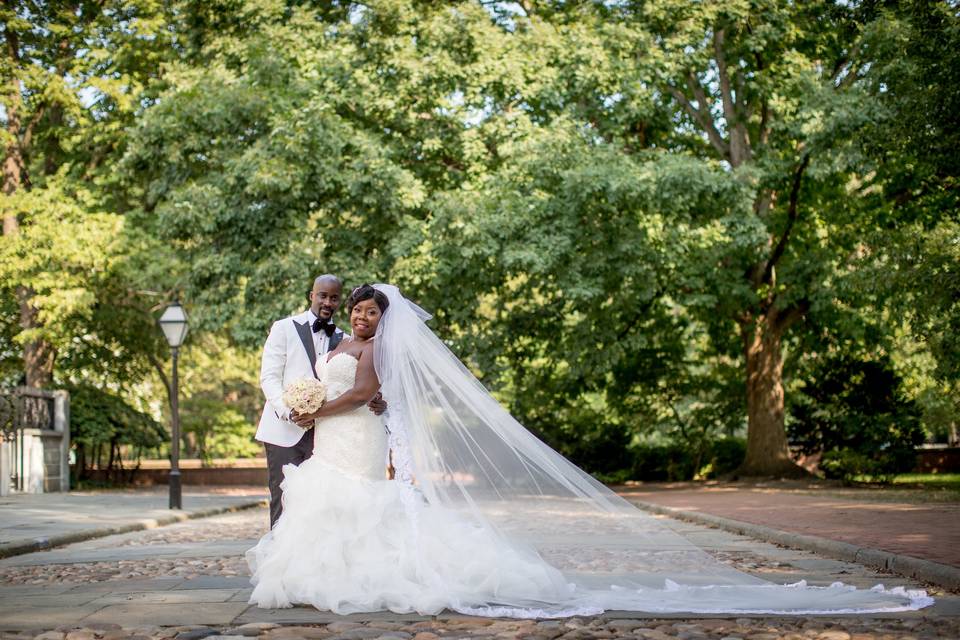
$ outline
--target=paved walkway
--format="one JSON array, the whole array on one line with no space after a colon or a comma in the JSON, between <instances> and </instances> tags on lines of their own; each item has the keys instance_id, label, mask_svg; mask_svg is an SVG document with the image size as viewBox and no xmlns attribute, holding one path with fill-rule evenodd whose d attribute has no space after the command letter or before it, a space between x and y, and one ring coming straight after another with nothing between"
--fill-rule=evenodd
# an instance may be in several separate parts
<instances>
[{"instance_id":1,"label":"paved walkway","mask_svg":"<svg viewBox=\"0 0 960 640\"><path fill-rule=\"evenodd\" d=\"M117 491L77 491L66 493L34 494L20 494L0 498L0 558L46 547L117 533L155 527L186 519L259 505L269 497L264 487L188 487L183 490L182 499L183 511L170 510L167 487Z\"/></svg>"},{"instance_id":2,"label":"paved walkway","mask_svg":"<svg viewBox=\"0 0 960 640\"><path fill-rule=\"evenodd\" d=\"M478 620L452 615L430 617L384 613L340 617L308 608L263 610L248 604L251 590L243 553L267 530L267 511L264 507L232 511L156 527L168 514L165 489L151 491L93 492L0 499L0 541L76 535L137 525L137 529L0 559L0 640L167 640L196 640L217 634L275 640L306 638L330 640L434 640L447 637L483 639L513 638L581 640L624 638L655 640L813 638L828 640L960 637L960 596L933 589L936 605L918 612L853 616L810 617L648 615L613 611L594 618L536 622ZM932 540L939 544L955 544L956 504L874 503L782 488L719 485L701 488L660 486L627 487L627 498L709 513L819 536L849 535L856 543L896 538L902 552L917 554ZM665 518L664 522L723 562L776 583L804 581L817 586L842 581L865 589L881 582L888 587L924 588L914 580L801 550L784 548L722 530ZM186 489L182 517L250 505L266 498L262 487L202 490ZM907 526L923 538L905 537Z\"/></svg>"},{"instance_id":3,"label":"paved walkway","mask_svg":"<svg viewBox=\"0 0 960 640\"><path fill-rule=\"evenodd\" d=\"M266 508L259 508L188 521L157 529L132 532L0 560L0 637L58 640L94 640L94 636L116 639L123 637L112 624L128 629L127 637L198 639L206 635L259 635L266 639L319 638L358 640L368 638L434 640L439 637L517 638L585 640L633 637L660 640L671 638L778 638L769 629L837 640L862 632L861 638L906 637L956 637L960 632L960 597L938 593L935 606L915 612L863 616L795 617L642 614L637 612L609 612L596 618L537 623L507 622L475 632L469 629L491 623L447 615L432 617L386 613L338 616L306 607L287 609L260 609L247 603L252 591L242 554L267 528ZM804 580L820 586L839 580L865 589L879 583L918 589L916 582L898 576L884 575L857 564L823 558L807 552L781 548L727 532L664 518L665 523L724 562L774 582L789 583ZM64 638L65 633L77 626L91 630ZM851 635L821 635L847 628ZM45 636L39 632L58 628L62 630ZM272 625L300 625L271 630ZM183 625L206 625L195 631ZM302 625L325 625L308 629Z\"/></svg>"},{"instance_id":4,"label":"paved walkway","mask_svg":"<svg viewBox=\"0 0 960 640\"><path fill-rule=\"evenodd\" d=\"M782 486L716 485L692 486L688 483L673 485L644 485L618 488L618 492L629 500L648 502L686 511L701 512L799 534L815 536L928 560L960 568L960 503L926 503L899 501L895 502L864 500L870 494L864 493L858 499L855 492L844 492L839 496L825 490L800 489L788 483Z\"/></svg>"}]
</instances>

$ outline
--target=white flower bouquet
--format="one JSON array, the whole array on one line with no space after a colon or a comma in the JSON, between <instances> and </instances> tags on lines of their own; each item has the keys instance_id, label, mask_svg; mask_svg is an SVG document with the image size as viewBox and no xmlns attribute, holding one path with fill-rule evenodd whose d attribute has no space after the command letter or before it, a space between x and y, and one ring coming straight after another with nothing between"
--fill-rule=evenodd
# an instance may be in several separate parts
<instances>
[{"instance_id":1,"label":"white flower bouquet","mask_svg":"<svg viewBox=\"0 0 960 640\"><path fill-rule=\"evenodd\" d=\"M283 391L282 399L285 404L299 414L310 414L320 409L324 404L326 397L326 387L318 380L314 378L296 380Z\"/></svg>"}]
</instances>

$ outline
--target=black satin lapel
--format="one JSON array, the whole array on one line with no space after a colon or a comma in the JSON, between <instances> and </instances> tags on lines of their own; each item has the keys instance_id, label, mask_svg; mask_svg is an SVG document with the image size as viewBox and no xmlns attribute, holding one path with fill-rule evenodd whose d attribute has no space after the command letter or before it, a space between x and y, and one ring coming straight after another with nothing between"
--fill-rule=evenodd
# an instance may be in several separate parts
<instances>
[{"instance_id":1,"label":"black satin lapel","mask_svg":"<svg viewBox=\"0 0 960 640\"><path fill-rule=\"evenodd\" d=\"M294 322L296 329L304 348L306 351L310 362L312 375L317 378L316 369L317 354L313 351L315 350L312 335L311 329L308 323L301 324Z\"/></svg>"},{"instance_id":2,"label":"black satin lapel","mask_svg":"<svg viewBox=\"0 0 960 640\"><path fill-rule=\"evenodd\" d=\"M328 348L328 352L332 352L336 348L340 342L344 334L341 332L336 332L331 335L328 341L329 345Z\"/></svg>"}]
</instances>

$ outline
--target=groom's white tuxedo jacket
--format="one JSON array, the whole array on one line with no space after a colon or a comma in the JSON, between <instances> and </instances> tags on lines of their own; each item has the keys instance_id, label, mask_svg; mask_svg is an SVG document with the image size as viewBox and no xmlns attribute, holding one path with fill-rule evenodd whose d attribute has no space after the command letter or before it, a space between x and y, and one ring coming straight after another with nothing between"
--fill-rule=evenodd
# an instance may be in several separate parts
<instances>
[{"instance_id":1,"label":"groom's white tuxedo jacket","mask_svg":"<svg viewBox=\"0 0 960 640\"><path fill-rule=\"evenodd\" d=\"M313 377L318 356L310 323L311 315L309 311L278 321L273 324L263 350L260 381L266 400L256 435L256 440L284 447L294 446L303 436L304 431L289 419L290 408L283 403L282 396L284 389L296 380ZM338 327L327 341L327 351L332 351L345 335Z\"/></svg>"}]
</instances>

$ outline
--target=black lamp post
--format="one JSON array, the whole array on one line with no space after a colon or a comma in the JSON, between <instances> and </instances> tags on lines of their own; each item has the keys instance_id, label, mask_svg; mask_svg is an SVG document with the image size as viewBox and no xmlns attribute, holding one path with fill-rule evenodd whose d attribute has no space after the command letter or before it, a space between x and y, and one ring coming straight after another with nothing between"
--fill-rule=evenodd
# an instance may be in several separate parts
<instances>
[{"instance_id":1,"label":"black lamp post","mask_svg":"<svg viewBox=\"0 0 960 640\"><path fill-rule=\"evenodd\" d=\"M169 509L182 509L181 486L181 476L179 468L180 426L179 418L178 397L178 380L177 367L180 347L183 343L188 331L188 323L186 313L178 300L166 307L158 322L172 350L172 377L170 393L171 411L172 418L171 465L169 480Z\"/></svg>"}]
</instances>

